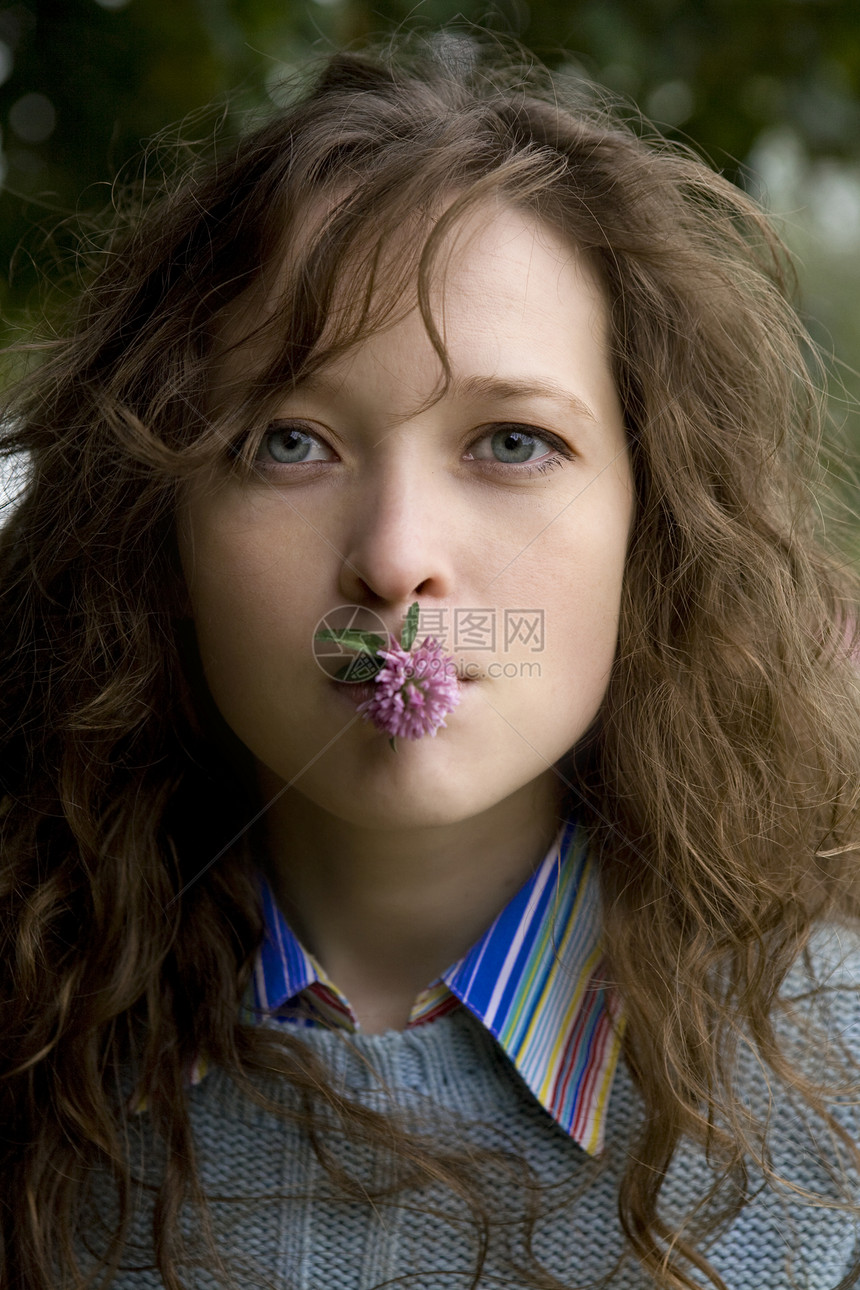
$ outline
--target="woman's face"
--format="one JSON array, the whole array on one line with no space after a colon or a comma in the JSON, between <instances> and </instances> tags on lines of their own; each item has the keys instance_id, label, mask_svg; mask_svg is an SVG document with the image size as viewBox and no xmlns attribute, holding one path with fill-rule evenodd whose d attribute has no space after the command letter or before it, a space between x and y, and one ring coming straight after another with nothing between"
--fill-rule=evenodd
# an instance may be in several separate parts
<instances>
[{"instance_id":1,"label":"woman's face","mask_svg":"<svg viewBox=\"0 0 860 1290\"><path fill-rule=\"evenodd\" d=\"M283 398L275 421L262 433L254 473L210 486L189 484L179 510L180 549L207 683L224 718L256 758L267 788L285 781L320 809L359 827L452 824L491 809L531 783L554 781L553 765L585 732L603 700L616 647L623 569L633 510L633 488L624 427L607 351L607 317L601 293L586 261L550 228L512 207L497 206L469 217L457 234L434 293L433 310L450 359L453 381L436 403L442 370L418 311L368 339ZM323 618L344 604L370 609L398 636L406 610L419 601L419 635L437 635L465 674L460 703L437 734L390 748L387 736L356 715L356 688L333 680L315 659L313 637ZM246 348L233 351L223 364L224 381L253 369L255 355Z\"/></svg>"}]
</instances>

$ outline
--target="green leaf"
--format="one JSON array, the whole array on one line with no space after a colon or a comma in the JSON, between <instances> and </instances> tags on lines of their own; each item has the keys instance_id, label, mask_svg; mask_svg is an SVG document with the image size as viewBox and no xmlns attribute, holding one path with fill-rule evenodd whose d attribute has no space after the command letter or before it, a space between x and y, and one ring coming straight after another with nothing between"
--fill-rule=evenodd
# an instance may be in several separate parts
<instances>
[{"instance_id":1,"label":"green leaf","mask_svg":"<svg viewBox=\"0 0 860 1290\"><path fill-rule=\"evenodd\" d=\"M393 752L397 752L395 738L393 735L389 740L389 744Z\"/></svg>"},{"instance_id":2,"label":"green leaf","mask_svg":"<svg viewBox=\"0 0 860 1290\"><path fill-rule=\"evenodd\" d=\"M411 649L416 637L418 629L419 611L419 602L413 602L407 613L406 618L401 637L401 646L403 650L408 651Z\"/></svg>"},{"instance_id":3,"label":"green leaf","mask_svg":"<svg viewBox=\"0 0 860 1290\"><path fill-rule=\"evenodd\" d=\"M374 656L359 653L342 665L335 674L335 679L352 683L365 682L373 679L384 666L384 660Z\"/></svg>"},{"instance_id":4,"label":"green leaf","mask_svg":"<svg viewBox=\"0 0 860 1290\"><path fill-rule=\"evenodd\" d=\"M315 639L336 641L346 648L360 653L375 654L381 649L386 648L388 643L385 638L376 633L358 631L354 629L341 629L335 630L325 629L316 633Z\"/></svg>"}]
</instances>

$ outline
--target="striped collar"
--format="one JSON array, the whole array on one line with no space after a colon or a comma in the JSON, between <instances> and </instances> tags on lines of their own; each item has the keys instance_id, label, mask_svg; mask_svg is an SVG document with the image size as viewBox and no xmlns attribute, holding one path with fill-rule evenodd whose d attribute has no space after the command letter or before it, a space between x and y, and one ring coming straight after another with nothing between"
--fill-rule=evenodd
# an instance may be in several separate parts
<instances>
[{"instance_id":1,"label":"striped collar","mask_svg":"<svg viewBox=\"0 0 860 1290\"><path fill-rule=\"evenodd\" d=\"M563 1129L590 1155L601 1152L606 1106L619 1055L624 1022L616 993L606 985L600 938L599 890L594 866L573 821L566 821L543 861L469 952L418 995L407 1027L418 1027L461 1005L466 1007L498 1042L536 1098ZM268 1014L281 1023L308 1026L333 1026L353 1032L358 1027L347 1000L291 931L265 878L261 879L266 934L256 962L251 1003L254 1015Z\"/></svg>"}]
</instances>

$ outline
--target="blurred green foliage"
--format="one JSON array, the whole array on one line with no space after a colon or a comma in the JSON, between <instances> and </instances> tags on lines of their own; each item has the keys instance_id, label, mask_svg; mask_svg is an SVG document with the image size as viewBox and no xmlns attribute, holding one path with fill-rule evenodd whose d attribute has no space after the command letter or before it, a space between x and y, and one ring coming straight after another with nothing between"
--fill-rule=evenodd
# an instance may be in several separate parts
<instances>
[{"instance_id":1,"label":"blurred green foliage","mask_svg":"<svg viewBox=\"0 0 860 1290\"><path fill-rule=\"evenodd\" d=\"M238 103L264 98L282 63L293 67L309 55L408 23L432 28L460 17L514 35L554 67L566 62L635 100L670 133L681 133L734 177L763 133L778 126L791 130L809 156L830 156L860 162L860 22L855 0L531 0L498 0L491 5L442 0L301 0L20 0L0 10L0 107L6 173L0 204L0 261L4 264L41 211L73 211L79 202L96 205L104 198L90 186L109 181L120 164L161 128L226 91L241 87ZM16 304L28 284L25 269L10 298Z\"/></svg>"},{"instance_id":2,"label":"blurred green foliage","mask_svg":"<svg viewBox=\"0 0 860 1290\"><path fill-rule=\"evenodd\" d=\"M293 67L312 54L408 23L432 28L460 17L514 35L553 66L567 63L637 101L671 133L681 133L735 178L762 133L779 125L792 131L808 155L860 160L860 23L854 0L534 0L498 0L491 5L441 0L325 0L101 0L19 0L0 11L0 106L6 173L0 204L0 263L5 264L36 219L105 200L91 185L108 182L122 162L140 150L143 140L220 94L241 86L236 102L246 104L265 97L282 64ZM18 264L8 302L17 305L30 282L27 269Z\"/></svg>"},{"instance_id":3,"label":"blurred green foliage","mask_svg":"<svg viewBox=\"0 0 860 1290\"><path fill-rule=\"evenodd\" d=\"M783 208L787 240L800 253L803 298L819 339L836 347L850 398L860 393L853 368L860 343L860 22L856 0L491 0L236 0L16 0L0 10L0 120L4 177L0 198L0 270L0 304L8 334L39 290L40 275L52 275L52 253L63 255L63 234L54 232L68 215L106 205L113 174L159 130L221 95L239 110L276 96L279 76L332 48L361 41L404 24L432 29L457 20L515 36L551 66L594 78L638 105L670 134L686 139L733 179L747 184Z\"/></svg>"}]
</instances>

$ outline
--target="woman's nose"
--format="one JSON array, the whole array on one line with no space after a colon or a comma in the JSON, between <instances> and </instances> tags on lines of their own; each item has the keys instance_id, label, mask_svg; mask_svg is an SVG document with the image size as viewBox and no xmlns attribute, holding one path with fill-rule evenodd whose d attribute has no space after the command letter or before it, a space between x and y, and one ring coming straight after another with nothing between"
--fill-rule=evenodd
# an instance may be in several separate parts
<instances>
[{"instance_id":1,"label":"woman's nose","mask_svg":"<svg viewBox=\"0 0 860 1290\"><path fill-rule=\"evenodd\" d=\"M418 596L439 600L450 600L453 589L452 542L456 527L450 501L435 481L431 469L417 460L418 454L403 454L410 459L389 463L362 485L357 484L346 521L339 591L351 602L371 605L409 603Z\"/></svg>"}]
</instances>

